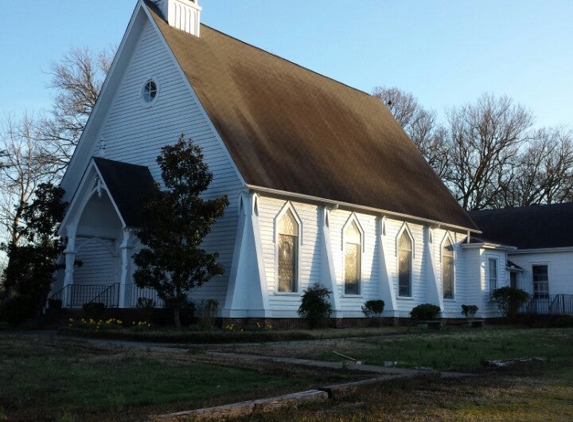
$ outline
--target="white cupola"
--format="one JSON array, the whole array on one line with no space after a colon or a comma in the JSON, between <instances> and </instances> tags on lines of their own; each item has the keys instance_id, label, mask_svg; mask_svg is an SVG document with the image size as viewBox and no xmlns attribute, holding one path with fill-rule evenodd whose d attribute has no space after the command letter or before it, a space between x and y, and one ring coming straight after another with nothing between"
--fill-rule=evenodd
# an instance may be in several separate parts
<instances>
[{"instance_id":1,"label":"white cupola","mask_svg":"<svg viewBox=\"0 0 573 422\"><path fill-rule=\"evenodd\" d=\"M178 29L182 30L198 37L200 36L200 17L202 9L199 5L197 0L155 0L154 2L163 14L169 25Z\"/></svg>"}]
</instances>

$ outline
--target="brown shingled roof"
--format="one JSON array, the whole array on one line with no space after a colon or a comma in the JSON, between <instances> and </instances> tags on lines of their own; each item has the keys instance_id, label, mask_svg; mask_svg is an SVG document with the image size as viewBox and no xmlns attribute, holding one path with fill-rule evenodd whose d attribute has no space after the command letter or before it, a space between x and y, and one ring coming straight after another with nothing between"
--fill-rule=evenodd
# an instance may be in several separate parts
<instances>
[{"instance_id":1,"label":"brown shingled roof","mask_svg":"<svg viewBox=\"0 0 573 422\"><path fill-rule=\"evenodd\" d=\"M418 150L380 100L269 53L202 25L200 38L168 26L154 11L150 12L231 155L247 184L405 214L472 229L477 228L422 157Z\"/></svg>"}]
</instances>

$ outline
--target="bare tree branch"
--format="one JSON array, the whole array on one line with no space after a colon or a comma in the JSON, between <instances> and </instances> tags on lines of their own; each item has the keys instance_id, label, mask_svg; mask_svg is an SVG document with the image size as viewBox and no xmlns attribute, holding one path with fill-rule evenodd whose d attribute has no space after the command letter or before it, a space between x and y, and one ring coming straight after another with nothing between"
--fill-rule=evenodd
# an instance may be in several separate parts
<instances>
[{"instance_id":1,"label":"bare tree branch","mask_svg":"<svg viewBox=\"0 0 573 422\"><path fill-rule=\"evenodd\" d=\"M43 146L39 140L34 119L25 114L20 121L8 116L1 126L0 135L1 149L5 152L0 158L0 184L2 191L0 198L0 222L7 234L7 241L13 245L17 245L21 239L18 229L21 223L21 218L24 207L29 201L37 187L40 183L52 181L54 177L54 166L50 159L43 154Z\"/></svg>"},{"instance_id":2,"label":"bare tree branch","mask_svg":"<svg viewBox=\"0 0 573 422\"><path fill-rule=\"evenodd\" d=\"M444 180L465 209L480 209L493 207L499 204L503 195L511 181L512 170L519 150L530 138L530 131L533 121L533 115L507 97L497 97L485 94L474 103L447 111L450 150L449 171Z\"/></svg>"},{"instance_id":3,"label":"bare tree branch","mask_svg":"<svg viewBox=\"0 0 573 422\"><path fill-rule=\"evenodd\" d=\"M513 168L512 179L508 185L507 190L504 194L501 206L527 206L537 204L546 204L567 202L573 200L573 131L562 128L550 129L544 128L534 132L533 139L519 155Z\"/></svg>"},{"instance_id":4,"label":"bare tree branch","mask_svg":"<svg viewBox=\"0 0 573 422\"><path fill-rule=\"evenodd\" d=\"M446 132L444 128L436 123L436 112L425 110L411 94L394 87L390 88L378 87L373 90L373 96L377 97L384 103L395 118L419 149L424 157L434 170L440 177L444 177L448 169L448 150L445 143L446 137Z\"/></svg>"},{"instance_id":5,"label":"bare tree branch","mask_svg":"<svg viewBox=\"0 0 573 422\"><path fill-rule=\"evenodd\" d=\"M104 80L111 66L115 51L104 51L95 56L88 48L75 48L65 55L60 62L52 64L51 72L52 78L52 88L56 89L57 94L54 99L54 104L51 113L43 117L40 122L39 129L42 138L45 142L45 154L51 156L53 161L58 163L57 171L61 173L65 168L71 157L92 111L96 104Z\"/></svg>"}]
</instances>

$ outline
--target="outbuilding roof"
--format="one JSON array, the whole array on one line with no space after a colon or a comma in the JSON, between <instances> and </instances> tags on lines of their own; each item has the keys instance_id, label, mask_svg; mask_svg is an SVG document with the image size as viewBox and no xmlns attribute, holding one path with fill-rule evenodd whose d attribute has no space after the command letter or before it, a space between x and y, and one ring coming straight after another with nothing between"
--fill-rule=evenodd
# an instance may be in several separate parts
<instances>
[{"instance_id":1,"label":"outbuilding roof","mask_svg":"<svg viewBox=\"0 0 573 422\"><path fill-rule=\"evenodd\" d=\"M563 203L565 204L538 205L522 207L475 211L468 212L470 216L482 231L482 237L506 244L514 246L520 249L535 249L569 247L573 246L573 203Z\"/></svg>"},{"instance_id":2,"label":"outbuilding roof","mask_svg":"<svg viewBox=\"0 0 573 422\"><path fill-rule=\"evenodd\" d=\"M247 185L357 205L430 220L477 231L475 225L424 159L416 147L380 100L364 92L352 88L203 25L200 38L173 28L166 24L155 8L149 7L150 12L239 170Z\"/></svg>"}]
</instances>

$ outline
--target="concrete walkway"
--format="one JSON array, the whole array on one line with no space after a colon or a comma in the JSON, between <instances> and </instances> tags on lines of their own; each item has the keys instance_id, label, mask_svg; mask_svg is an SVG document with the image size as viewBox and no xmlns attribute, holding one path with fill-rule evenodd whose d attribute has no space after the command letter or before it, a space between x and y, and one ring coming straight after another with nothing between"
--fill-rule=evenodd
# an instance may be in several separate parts
<instances>
[{"instance_id":1,"label":"concrete walkway","mask_svg":"<svg viewBox=\"0 0 573 422\"><path fill-rule=\"evenodd\" d=\"M299 405L303 403L325 401L332 398L340 398L353 393L360 387L394 380L424 376L447 377L445 378L472 376L468 374L453 372L444 372L422 369L411 369L358 364L354 362L333 362L281 357L272 357L259 355L206 351L209 356L236 360L241 359L251 361L266 361L296 365L300 365L333 369L344 369L372 373L375 377L364 380L324 386L316 389L281 396L230 404L222 406L186 411L163 415L150 416L149 420L165 422L176 422L188 420L212 421L225 419L226 420L275 410L285 407Z\"/></svg>"},{"instance_id":2,"label":"concrete walkway","mask_svg":"<svg viewBox=\"0 0 573 422\"><path fill-rule=\"evenodd\" d=\"M346 362L323 361L304 359L281 357L272 357L261 355L233 353L219 352L208 352L206 354L225 358L236 359L242 359L250 361L268 361L323 368L338 369L344 369L374 373L384 375L400 375L406 377L418 375L421 373L437 373L436 371L428 370L420 370L390 367L384 367L369 365L357 364L351 361Z\"/></svg>"},{"instance_id":3,"label":"concrete walkway","mask_svg":"<svg viewBox=\"0 0 573 422\"><path fill-rule=\"evenodd\" d=\"M388 375L404 377L411 377L426 374L435 374L445 378L460 377L466 377L473 374L445 371L438 371L431 369L417 369L399 368L391 366L389 367L383 367L379 366L358 364L351 361L344 362L322 361L282 357L272 357L261 355L232 353L220 352L208 352L206 354L214 356L225 357L235 359L243 359L251 361L258 361L256 360L286 363L290 364L317 367L336 369L345 369L366 372L383 375Z\"/></svg>"}]
</instances>

